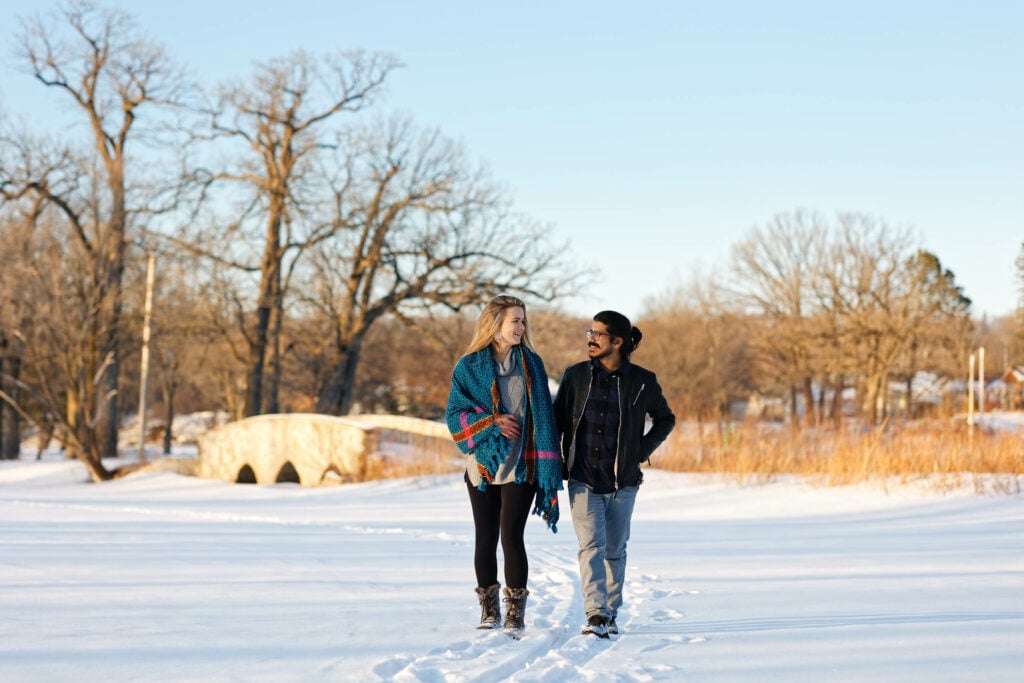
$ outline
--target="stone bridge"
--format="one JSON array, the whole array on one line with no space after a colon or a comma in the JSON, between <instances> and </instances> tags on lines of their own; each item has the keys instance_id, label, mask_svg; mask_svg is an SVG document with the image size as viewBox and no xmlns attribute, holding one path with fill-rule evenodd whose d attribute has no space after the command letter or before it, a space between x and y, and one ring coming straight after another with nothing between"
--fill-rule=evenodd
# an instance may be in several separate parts
<instances>
[{"instance_id":1,"label":"stone bridge","mask_svg":"<svg viewBox=\"0 0 1024 683\"><path fill-rule=\"evenodd\" d=\"M387 415L356 415L337 417L315 414L289 413L251 417L220 426L199 437L197 472L199 476L241 483L260 483L293 482L310 486L367 480L384 476L391 470L418 472L454 471L462 457L444 424L416 418Z\"/></svg>"}]
</instances>

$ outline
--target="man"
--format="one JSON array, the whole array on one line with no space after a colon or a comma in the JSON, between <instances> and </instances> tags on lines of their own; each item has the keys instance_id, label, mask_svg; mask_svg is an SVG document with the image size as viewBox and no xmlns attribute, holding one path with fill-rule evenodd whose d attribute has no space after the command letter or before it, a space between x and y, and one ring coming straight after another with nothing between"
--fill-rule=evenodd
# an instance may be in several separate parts
<instances>
[{"instance_id":1,"label":"man","mask_svg":"<svg viewBox=\"0 0 1024 683\"><path fill-rule=\"evenodd\" d=\"M588 359L566 369L555 397L555 419L559 430L572 519L579 543L578 556L587 622L582 632L604 638L619 632L616 616L621 605L626 563L626 549L635 499L642 477L641 466L674 428L675 418L653 373L630 362L630 355L637 347L643 335L624 315L614 311L603 311L594 316L591 329L587 330ZM650 430L644 433L647 415L653 420Z\"/></svg>"}]
</instances>

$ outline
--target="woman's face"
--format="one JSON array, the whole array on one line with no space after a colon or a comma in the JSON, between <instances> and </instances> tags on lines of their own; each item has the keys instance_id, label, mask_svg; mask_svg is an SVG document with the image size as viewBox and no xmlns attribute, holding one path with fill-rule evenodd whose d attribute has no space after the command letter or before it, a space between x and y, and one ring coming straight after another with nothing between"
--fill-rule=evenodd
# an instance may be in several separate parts
<instances>
[{"instance_id":1,"label":"woman's face","mask_svg":"<svg viewBox=\"0 0 1024 683\"><path fill-rule=\"evenodd\" d=\"M499 347L508 346L514 346L520 344L523 335L526 329L526 320L524 308L517 306L512 306L505 309L503 319L497 336L495 340Z\"/></svg>"}]
</instances>

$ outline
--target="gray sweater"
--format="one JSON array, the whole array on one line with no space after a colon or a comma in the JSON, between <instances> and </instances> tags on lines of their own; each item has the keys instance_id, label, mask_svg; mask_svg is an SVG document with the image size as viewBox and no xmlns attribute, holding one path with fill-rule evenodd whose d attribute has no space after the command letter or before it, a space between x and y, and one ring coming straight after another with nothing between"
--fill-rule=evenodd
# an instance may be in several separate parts
<instances>
[{"instance_id":1,"label":"gray sweater","mask_svg":"<svg viewBox=\"0 0 1024 683\"><path fill-rule=\"evenodd\" d=\"M510 353L506 365L502 366L495 358L495 369L498 383L501 411L514 415L523 427L525 408L525 389L524 374L517 361L517 354ZM522 438L510 440L510 454L496 472L493 484L513 483L515 478L515 469L522 455ZM474 455L470 454L467 458L467 471L470 482L475 486L479 486L483 480L477 468Z\"/></svg>"}]
</instances>

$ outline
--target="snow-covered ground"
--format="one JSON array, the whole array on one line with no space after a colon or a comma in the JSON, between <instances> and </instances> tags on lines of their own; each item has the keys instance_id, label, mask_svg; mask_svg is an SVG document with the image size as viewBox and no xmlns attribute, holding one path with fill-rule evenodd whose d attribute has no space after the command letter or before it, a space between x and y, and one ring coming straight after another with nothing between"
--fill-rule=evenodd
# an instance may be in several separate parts
<instances>
[{"instance_id":1,"label":"snow-covered ground","mask_svg":"<svg viewBox=\"0 0 1024 683\"><path fill-rule=\"evenodd\" d=\"M975 424L987 430L1005 432L1024 433L1024 411L990 411L979 415L977 414L973 415Z\"/></svg>"},{"instance_id":2,"label":"snow-covered ground","mask_svg":"<svg viewBox=\"0 0 1024 683\"><path fill-rule=\"evenodd\" d=\"M574 536L566 509L557 536L534 516L526 530L532 570L524 640L474 629L479 613L473 591L472 526L464 486L457 475L425 477L316 489L294 485L244 486L168 473L138 474L100 485L89 484L79 464L57 459L0 463L0 681L644 681L1020 681L1024 667L1024 497L902 487L815 488L794 480L747 487L650 469L638 500L630 551L622 634L606 642L578 634L583 619Z\"/></svg>"}]
</instances>

